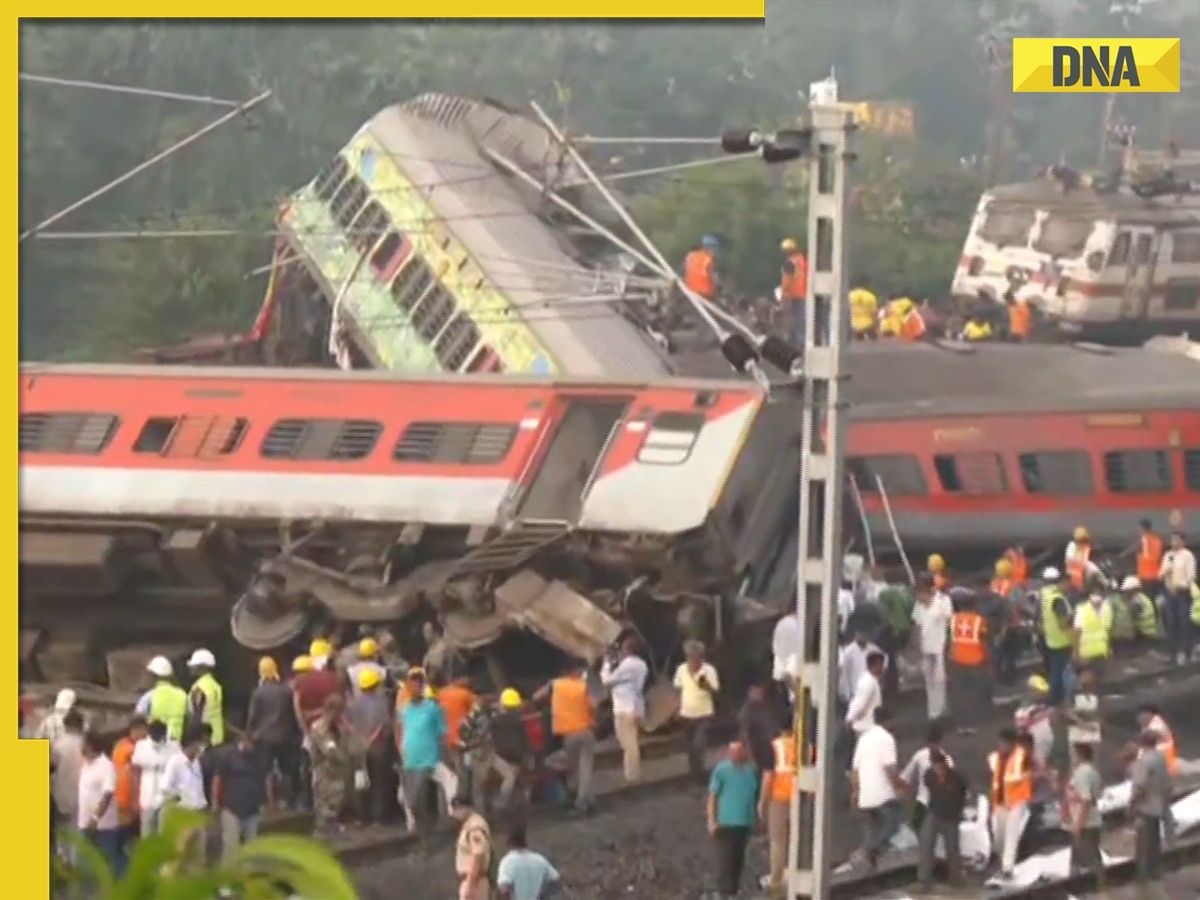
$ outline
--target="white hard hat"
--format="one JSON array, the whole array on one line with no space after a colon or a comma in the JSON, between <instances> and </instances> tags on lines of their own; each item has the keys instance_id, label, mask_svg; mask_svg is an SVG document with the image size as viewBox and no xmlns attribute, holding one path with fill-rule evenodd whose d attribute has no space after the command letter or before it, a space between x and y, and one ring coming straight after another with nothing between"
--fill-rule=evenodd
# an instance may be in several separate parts
<instances>
[{"instance_id":1,"label":"white hard hat","mask_svg":"<svg viewBox=\"0 0 1200 900\"><path fill-rule=\"evenodd\" d=\"M65 713L75 706L77 699L76 693L72 689L66 688L59 691L55 699L54 708L56 712Z\"/></svg>"},{"instance_id":2,"label":"white hard hat","mask_svg":"<svg viewBox=\"0 0 1200 900\"><path fill-rule=\"evenodd\" d=\"M1042 576L1043 580L1050 581L1056 581L1061 578L1061 574L1057 568L1053 567L1048 567L1043 570Z\"/></svg>"},{"instance_id":3,"label":"white hard hat","mask_svg":"<svg viewBox=\"0 0 1200 900\"><path fill-rule=\"evenodd\" d=\"M216 663L214 656L208 649L198 649L191 654L187 664L189 668L202 666L209 667L215 667Z\"/></svg>"},{"instance_id":4,"label":"white hard hat","mask_svg":"<svg viewBox=\"0 0 1200 900\"><path fill-rule=\"evenodd\" d=\"M1141 589L1142 585L1139 579L1134 576L1128 576L1121 582L1121 591L1136 591Z\"/></svg>"},{"instance_id":5,"label":"white hard hat","mask_svg":"<svg viewBox=\"0 0 1200 900\"><path fill-rule=\"evenodd\" d=\"M153 658L147 665L147 671L156 676L161 678L170 677L173 673L173 668L169 660L164 656L159 655Z\"/></svg>"}]
</instances>

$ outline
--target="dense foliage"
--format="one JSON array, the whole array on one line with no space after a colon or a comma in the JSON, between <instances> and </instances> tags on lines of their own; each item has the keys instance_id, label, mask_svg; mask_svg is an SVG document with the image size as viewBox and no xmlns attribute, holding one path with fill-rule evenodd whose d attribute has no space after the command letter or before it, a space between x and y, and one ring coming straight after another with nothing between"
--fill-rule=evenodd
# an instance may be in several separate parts
<instances>
[{"instance_id":1,"label":"dense foliage","mask_svg":"<svg viewBox=\"0 0 1200 900\"><path fill-rule=\"evenodd\" d=\"M262 24L29 25L22 33L23 72L244 100L269 86L274 96L251 116L224 127L55 225L51 232L127 232L102 240L31 239L23 244L23 356L100 358L200 331L242 331L263 294L265 278L249 274L267 262L274 209L280 197L304 183L377 109L428 89L491 96L515 103L535 96L576 134L704 136L738 124L780 125L795 118L806 85L835 67L846 98L912 103L920 127L914 139L866 139L856 177L858 217L853 237L855 270L881 287L931 293L944 289L983 175L967 161L980 155L991 111L983 43L988 34L1114 33L1109 0L847 0L854 13L832 0L768 0L768 25L667 27L576 25L455 24L310 26ZM27 229L225 112L218 107L25 82L22 86L22 227ZM726 275L744 292L762 291L776 275L779 237L804 232L801 170L769 170L758 164L734 163L679 175L626 182L644 221L672 258L677 258L705 231L726 237ZM1083 164L1094 159L1101 97L1022 97L1012 110L1012 169L1058 158L1064 151ZM608 170L681 161L709 151L609 146L595 156ZM1178 21L1159 28L1151 19L1190 5L1160 0L1128 27L1180 34ZM1165 113L1150 96L1125 105L1152 132Z\"/></svg>"}]
</instances>

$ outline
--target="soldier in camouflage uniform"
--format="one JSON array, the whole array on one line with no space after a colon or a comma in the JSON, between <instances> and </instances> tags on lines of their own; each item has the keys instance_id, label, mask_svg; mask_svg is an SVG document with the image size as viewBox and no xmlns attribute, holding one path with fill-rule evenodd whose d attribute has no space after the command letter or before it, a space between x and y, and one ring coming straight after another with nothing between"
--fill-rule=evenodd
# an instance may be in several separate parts
<instances>
[{"instance_id":1,"label":"soldier in camouflage uniform","mask_svg":"<svg viewBox=\"0 0 1200 900\"><path fill-rule=\"evenodd\" d=\"M354 774L363 764L363 755L352 730L344 719L344 699L339 693L328 698L321 716L314 722L310 734L313 801L314 805L314 829L317 834L326 834L337 829L339 817L342 813L349 795Z\"/></svg>"}]
</instances>

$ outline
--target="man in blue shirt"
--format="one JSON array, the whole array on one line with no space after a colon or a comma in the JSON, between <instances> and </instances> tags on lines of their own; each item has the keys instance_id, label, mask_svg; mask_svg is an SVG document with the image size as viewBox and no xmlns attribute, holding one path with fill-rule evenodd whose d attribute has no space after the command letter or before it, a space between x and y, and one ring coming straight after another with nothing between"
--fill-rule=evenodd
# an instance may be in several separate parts
<instances>
[{"instance_id":1,"label":"man in blue shirt","mask_svg":"<svg viewBox=\"0 0 1200 900\"><path fill-rule=\"evenodd\" d=\"M718 892L722 897L731 898L737 895L743 870L748 841L755 825L758 793L758 774L743 742L735 741L729 745L728 757L715 766L711 776L707 806L708 829L718 843Z\"/></svg>"},{"instance_id":2,"label":"man in blue shirt","mask_svg":"<svg viewBox=\"0 0 1200 900\"><path fill-rule=\"evenodd\" d=\"M547 900L561 892L561 878L558 872L542 854L529 850L527 842L526 825L518 821L510 830L508 837L509 851L500 861L497 873L497 888L501 900Z\"/></svg>"},{"instance_id":3,"label":"man in blue shirt","mask_svg":"<svg viewBox=\"0 0 1200 900\"><path fill-rule=\"evenodd\" d=\"M415 819L418 836L424 845L436 823L436 815L431 804L430 792L434 785L434 775L442 756L448 729L444 713L440 705L429 697L423 677L410 678L411 698L399 713L401 736L400 747L403 785L406 802Z\"/></svg>"}]
</instances>

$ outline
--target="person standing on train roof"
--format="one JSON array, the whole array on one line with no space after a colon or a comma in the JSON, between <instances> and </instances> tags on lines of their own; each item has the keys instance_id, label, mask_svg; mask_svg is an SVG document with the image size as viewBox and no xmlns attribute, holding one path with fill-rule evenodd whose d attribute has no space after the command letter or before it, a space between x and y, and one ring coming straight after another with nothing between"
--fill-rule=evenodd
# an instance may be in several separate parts
<instances>
[{"instance_id":1,"label":"person standing on train roof","mask_svg":"<svg viewBox=\"0 0 1200 900\"><path fill-rule=\"evenodd\" d=\"M1025 343L1032 337L1033 309L1028 299L1008 289L1003 297L1008 313L1008 338L1011 343Z\"/></svg>"},{"instance_id":2,"label":"person standing on train roof","mask_svg":"<svg viewBox=\"0 0 1200 900\"><path fill-rule=\"evenodd\" d=\"M1074 638L1072 620L1072 607L1065 590L1070 582L1055 568L1049 567L1042 572L1044 585L1039 593L1039 613L1038 618L1046 661L1046 674L1050 687L1049 699L1052 705L1058 706L1065 700Z\"/></svg>"},{"instance_id":3,"label":"person standing on train roof","mask_svg":"<svg viewBox=\"0 0 1200 900\"><path fill-rule=\"evenodd\" d=\"M859 280L859 286L849 291L848 300L852 333L856 341L876 340L879 317L879 304L877 296L870 288L870 278L865 276Z\"/></svg>"},{"instance_id":4,"label":"person standing on train roof","mask_svg":"<svg viewBox=\"0 0 1200 900\"><path fill-rule=\"evenodd\" d=\"M700 246L688 253L684 261L683 281L687 288L704 299L712 301L716 299L720 284L717 271L717 255L719 248L719 240L710 234L701 239Z\"/></svg>"},{"instance_id":5,"label":"person standing on train roof","mask_svg":"<svg viewBox=\"0 0 1200 900\"><path fill-rule=\"evenodd\" d=\"M150 721L159 720L166 725L169 738L177 742L181 740L188 713L188 695L175 681L173 666L167 658L161 655L153 658L147 665L147 670L155 679L155 686L139 700L135 711Z\"/></svg>"},{"instance_id":6,"label":"person standing on train roof","mask_svg":"<svg viewBox=\"0 0 1200 900\"><path fill-rule=\"evenodd\" d=\"M1185 663L1194 650L1194 625L1191 618L1192 588L1197 579L1197 567L1194 554L1186 546L1183 534L1179 530L1171 534L1170 548L1163 558L1159 574L1165 601L1164 617L1167 628L1167 645L1173 659L1180 663Z\"/></svg>"},{"instance_id":7,"label":"person standing on train roof","mask_svg":"<svg viewBox=\"0 0 1200 900\"><path fill-rule=\"evenodd\" d=\"M808 278L809 270L807 257L799 248L797 242L791 238L786 238L781 243L781 250L784 256L781 271L781 281L775 292L776 300L784 305L791 320L791 334L793 346L798 349L803 347L805 342L805 310L804 303L808 294Z\"/></svg>"},{"instance_id":8,"label":"person standing on train roof","mask_svg":"<svg viewBox=\"0 0 1200 900\"><path fill-rule=\"evenodd\" d=\"M219 746L225 742L223 688L213 674L216 664L215 658L211 652L202 648L194 651L188 661L188 668L194 678L193 684L189 695L191 721L211 725L213 746Z\"/></svg>"}]
</instances>

